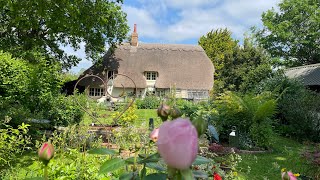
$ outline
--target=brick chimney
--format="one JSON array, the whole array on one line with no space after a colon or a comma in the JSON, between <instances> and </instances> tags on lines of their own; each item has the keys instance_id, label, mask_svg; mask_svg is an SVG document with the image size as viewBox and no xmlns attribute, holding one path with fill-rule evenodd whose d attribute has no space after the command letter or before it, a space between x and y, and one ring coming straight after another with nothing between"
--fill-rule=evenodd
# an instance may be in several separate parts
<instances>
[{"instance_id":1,"label":"brick chimney","mask_svg":"<svg viewBox=\"0 0 320 180\"><path fill-rule=\"evenodd\" d=\"M138 38L137 27L135 23L134 25L134 30L131 36L131 46L138 46Z\"/></svg>"}]
</instances>

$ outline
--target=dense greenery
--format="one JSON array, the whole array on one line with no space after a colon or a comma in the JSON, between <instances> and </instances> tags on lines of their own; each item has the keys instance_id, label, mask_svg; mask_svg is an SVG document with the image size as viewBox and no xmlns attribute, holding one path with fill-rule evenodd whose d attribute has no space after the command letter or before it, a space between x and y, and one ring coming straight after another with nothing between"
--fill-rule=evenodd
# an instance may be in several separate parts
<instances>
[{"instance_id":1,"label":"dense greenery","mask_svg":"<svg viewBox=\"0 0 320 180\"><path fill-rule=\"evenodd\" d=\"M319 142L320 128L319 130L320 118L319 114L320 110L320 95L314 92L307 89L302 83L295 80L289 79L280 73L271 78L267 79L260 84L260 85L256 87L256 92L268 91L272 91L274 96L277 98L278 105L277 108L279 113L278 113L277 117L279 121L276 127L281 134L294 137L301 140L308 140L315 141Z\"/></svg>"},{"instance_id":2,"label":"dense greenery","mask_svg":"<svg viewBox=\"0 0 320 180\"><path fill-rule=\"evenodd\" d=\"M282 0L279 4L279 9L272 9L267 11L262 14L263 29L255 31L256 34L260 43L275 57L282 57L287 60L286 64L292 66L307 64L320 63L320 46L319 48L320 38L319 26L320 18L320 0Z\"/></svg>"},{"instance_id":3,"label":"dense greenery","mask_svg":"<svg viewBox=\"0 0 320 180\"><path fill-rule=\"evenodd\" d=\"M0 52L0 96L2 100L0 103L0 119L4 119L5 116L9 116L13 119L9 123L16 126L29 119L35 118L38 119L46 119L51 120L52 125L66 125L69 123L73 123L80 122L84 112L74 102L72 97L66 97L60 93L61 86L63 81L60 72L59 74L60 68L59 64L55 63L52 64L45 61L42 56L37 57L38 64L32 64L26 61L16 58L12 58L11 54ZM80 103L84 104L83 98Z\"/></svg>"},{"instance_id":4,"label":"dense greenery","mask_svg":"<svg viewBox=\"0 0 320 180\"><path fill-rule=\"evenodd\" d=\"M217 29L219 30L212 31L201 37L199 41L199 45L202 46L206 53L213 63L215 68L215 76L214 89L215 93L219 93L225 90L241 91L243 92L247 91L252 88L263 79L264 79L270 76L272 72L272 59L265 50L255 43L252 38L245 38L243 45L238 45L236 40L231 39L231 32L226 29Z\"/></svg>"},{"instance_id":5,"label":"dense greenery","mask_svg":"<svg viewBox=\"0 0 320 180\"><path fill-rule=\"evenodd\" d=\"M230 132L234 125L237 129L237 130L240 135L240 144L243 148L262 147L267 148L271 147L272 139L274 133L272 127L273 122L272 118L276 111L276 100L272 98L270 93L266 93L260 94L256 96L255 95L247 94L242 97L230 92L228 92L220 96L216 103L217 103L216 107L218 111L218 115L216 124L222 138L228 138Z\"/></svg>"},{"instance_id":6,"label":"dense greenery","mask_svg":"<svg viewBox=\"0 0 320 180\"><path fill-rule=\"evenodd\" d=\"M40 52L46 55L46 61L53 60L58 61L63 64L63 67L68 68L77 64L81 60L75 56L66 54L62 47L67 45L76 50L80 48L80 43L84 43L86 55L90 60L97 61L105 51L105 44L113 45L125 39L128 31L128 27L126 23L126 15L121 9L122 0L83 1L85 0L65 1L46 1L30 0L26 1L14 0L0 0L0 49L11 53L16 57L22 57L27 60L34 61L33 52Z\"/></svg>"},{"instance_id":7,"label":"dense greenery","mask_svg":"<svg viewBox=\"0 0 320 180\"><path fill-rule=\"evenodd\" d=\"M136 100L136 104L138 109L157 109L159 107L160 103L160 99L156 96L150 95L151 96L146 96L146 97L142 99L138 99Z\"/></svg>"}]
</instances>

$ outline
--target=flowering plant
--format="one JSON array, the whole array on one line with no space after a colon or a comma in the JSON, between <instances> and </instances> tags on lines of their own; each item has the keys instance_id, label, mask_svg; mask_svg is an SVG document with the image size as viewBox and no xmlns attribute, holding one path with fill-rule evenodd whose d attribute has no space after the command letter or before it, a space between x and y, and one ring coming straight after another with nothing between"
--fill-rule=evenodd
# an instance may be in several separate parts
<instances>
[{"instance_id":1,"label":"flowering plant","mask_svg":"<svg viewBox=\"0 0 320 180\"><path fill-rule=\"evenodd\" d=\"M130 169L133 171L127 171L121 174L119 178L134 179L142 179L146 178L159 179L182 179L190 180L198 177L206 179L208 178L208 174L200 170L193 169L190 167L211 163L212 161L204 157L198 156L198 137L202 131L198 131L200 123L191 122L188 118L181 118L181 111L177 108L162 104L157 111L163 122L161 126L153 130L149 135L150 139L149 143L141 146L135 146L133 156L125 159L117 152L113 150L104 148L93 149L88 152L91 154L110 155L110 158L104 162L100 168L100 173L107 174L119 169L125 166L127 170ZM158 151L154 153L153 149ZM147 171L148 169L152 169L152 171ZM219 174L215 176L218 178Z\"/></svg>"},{"instance_id":2,"label":"flowering plant","mask_svg":"<svg viewBox=\"0 0 320 180\"><path fill-rule=\"evenodd\" d=\"M301 175L298 173L295 174L290 171L287 171L286 168L282 168L284 169L281 169L281 172L282 180L297 180L297 176L298 177Z\"/></svg>"}]
</instances>

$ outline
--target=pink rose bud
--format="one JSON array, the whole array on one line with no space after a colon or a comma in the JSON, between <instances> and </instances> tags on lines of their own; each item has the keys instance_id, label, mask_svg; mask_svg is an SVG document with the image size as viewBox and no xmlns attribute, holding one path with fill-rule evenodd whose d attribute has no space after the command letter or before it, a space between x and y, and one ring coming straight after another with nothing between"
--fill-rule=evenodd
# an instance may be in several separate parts
<instances>
[{"instance_id":1,"label":"pink rose bud","mask_svg":"<svg viewBox=\"0 0 320 180\"><path fill-rule=\"evenodd\" d=\"M158 116L163 120L161 121L165 121L167 120L170 113L170 108L171 110L170 106L163 104L162 103L158 109L157 108L157 112Z\"/></svg>"},{"instance_id":2,"label":"pink rose bud","mask_svg":"<svg viewBox=\"0 0 320 180\"><path fill-rule=\"evenodd\" d=\"M157 128L153 130L150 134L150 138L153 142L157 142L158 138L159 130L159 128Z\"/></svg>"},{"instance_id":3,"label":"pink rose bud","mask_svg":"<svg viewBox=\"0 0 320 180\"><path fill-rule=\"evenodd\" d=\"M170 114L173 119L175 119L181 117L182 115L181 111L176 107L174 107L170 110Z\"/></svg>"},{"instance_id":4,"label":"pink rose bud","mask_svg":"<svg viewBox=\"0 0 320 180\"><path fill-rule=\"evenodd\" d=\"M196 128L192 124L189 119L178 118L178 119L171 121L164 122L161 126L159 130L159 134L157 144L159 153L169 167L179 169L181 170L189 168L191 166L197 155L198 149L198 137Z\"/></svg>"},{"instance_id":5,"label":"pink rose bud","mask_svg":"<svg viewBox=\"0 0 320 180\"><path fill-rule=\"evenodd\" d=\"M38 152L38 155L40 159L41 160L46 164L48 163L50 159L54 156L54 149L53 145L47 142L45 142L41 147Z\"/></svg>"}]
</instances>

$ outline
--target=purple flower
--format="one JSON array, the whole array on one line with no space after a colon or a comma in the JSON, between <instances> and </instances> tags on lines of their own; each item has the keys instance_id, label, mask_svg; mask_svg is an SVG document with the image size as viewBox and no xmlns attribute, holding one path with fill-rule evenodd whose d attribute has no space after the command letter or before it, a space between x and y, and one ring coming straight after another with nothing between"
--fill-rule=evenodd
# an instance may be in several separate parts
<instances>
[{"instance_id":1,"label":"purple flower","mask_svg":"<svg viewBox=\"0 0 320 180\"><path fill-rule=\"evenodd\" d=\"M191 120L179 118L177 120L164 122L159 129L159 134L157 144L159 153L169 167L173 168L180 169L180 170L189 168L195 159L197 155L198 149L198 137L196 128L195 128L190 121Z\"/></svg>"}]
</instances>

